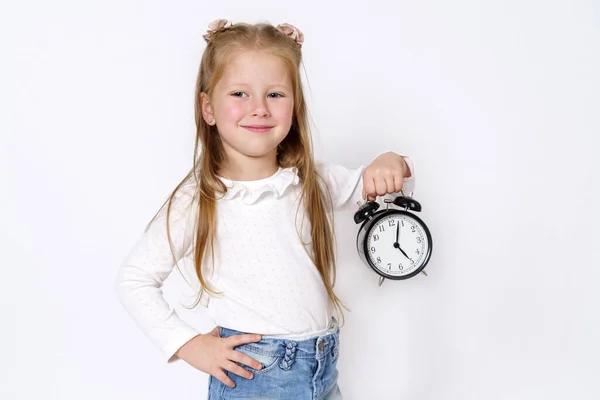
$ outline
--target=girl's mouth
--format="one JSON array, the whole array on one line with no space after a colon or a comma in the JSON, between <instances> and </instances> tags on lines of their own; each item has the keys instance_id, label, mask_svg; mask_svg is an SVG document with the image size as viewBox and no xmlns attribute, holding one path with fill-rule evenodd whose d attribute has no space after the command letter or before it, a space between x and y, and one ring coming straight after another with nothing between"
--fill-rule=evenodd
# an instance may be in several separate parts
<instances>
[{"instance_id":1,"label":"girl's mouth","mask_svg":"<svg viewBox=\"0 0 600 400\"><path fill-rule=\"evenodd\" d=\"M253 132L261 133L266 132L272 129L273 127L274 126L260 125L249 125L247 126L241 126L245 129L249 130Z\"/></svg>"}]
</instances>

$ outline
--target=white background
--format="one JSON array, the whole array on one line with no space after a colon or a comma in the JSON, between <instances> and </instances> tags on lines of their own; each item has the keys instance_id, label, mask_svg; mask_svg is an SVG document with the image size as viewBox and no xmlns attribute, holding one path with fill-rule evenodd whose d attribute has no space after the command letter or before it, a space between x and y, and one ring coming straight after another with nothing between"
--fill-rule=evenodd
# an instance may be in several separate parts
<instances>
[{"instance_id":1,"label":"white background","mask_svg":"<svg viewBox=\"0 0 600 400\"><path fill-rule=\"evenodd\" d=\"M338 293L352 310L342 331L340 385L347 399L475 400L600 399L600 343L598 227L598 135L600 131L600 7L596 1L352 1L77 1L1 1L0 5L1 82L0 155L2 271L0 349L0 399L201 399L206 397L207 376L182 362L168 365L118 303L113 287L118 267L158 207L191 165L194 135L193 91L207 23L216 18L293 23L305 32L304 53L317 156L350 167L367 164L379 153L390 149L411 156L417 165L416 197L425 207L421 215L431 228L435 245L427 276L377 286L377 276L359 261L354 242L357 229L350 211L337 215L339 259ZM178 305L186 287L175 273L166 284L166 297ZM179 306L181 316L205 332L212 326L201 309L189 312Z\"/></svg>"}]
</instances>

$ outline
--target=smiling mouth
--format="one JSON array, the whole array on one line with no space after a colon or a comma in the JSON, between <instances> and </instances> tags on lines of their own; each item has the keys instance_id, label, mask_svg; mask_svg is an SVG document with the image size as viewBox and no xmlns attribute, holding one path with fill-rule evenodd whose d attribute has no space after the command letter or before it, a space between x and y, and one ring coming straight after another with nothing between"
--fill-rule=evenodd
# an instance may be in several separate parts
<instances>
[{"instance_id":1,"label":"smiling mouth","mask_svg":"<svg viewBox=\"0 0 600 400\"><path fill-rule=\"evenodd\" d=\"M273 127L274 126L258 125L252 125L248 126L242 126L244 129L249 130L253 132L261 133L262 132L266 132L272 129Z\"/></svg>"}]
</instances>

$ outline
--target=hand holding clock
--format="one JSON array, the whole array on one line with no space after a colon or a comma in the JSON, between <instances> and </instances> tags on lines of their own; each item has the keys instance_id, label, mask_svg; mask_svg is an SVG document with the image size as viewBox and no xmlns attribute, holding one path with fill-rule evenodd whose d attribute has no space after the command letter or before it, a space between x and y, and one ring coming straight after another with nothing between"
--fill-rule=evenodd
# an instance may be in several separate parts
<instances>
[{"instance_id":1,"label":"hand holding clock","mask_svg":"<svg viewBox=\"0 0 600 400\"><path fill-rule=\"evenodd\" d=\"M397 193L401 191L404 179L410 177L411 173L406 162L402 156L392 152L388 152L379 156L368 166L364 170L362 175L363 179L363 198L370 200L375 200L378 195L381 196L388 194Z\"/></svg>"},{"instance_id":2,"label":"hand holding clock","mask_svg":"<svg viewBox=\"0 0 600 400\"><path fill-rule=\"evenodd\" d=\"M364 202L358 202L359 208L354 215L354 222L361 225L357 234L356 244L359 256L364 263L380 275L379 286L386 279L401 280L413 277L420 273L427 275L424 270L429 261L432 251L432 241L431 234L426 224L413 213L421 211L421 204L412 197L412 193L397 195L402 191L405 178L410 178L412 173L409 159L392 152L388 152L377 157L362 173ZM376 201L378 196L383 196L387 194L393 194L397 196L393 199L382 199L386 206L384 210L378 210L381 204ZM403 238L403 249L400 243L401 229L405 226L411 227ZM395 249L398 249L409 263L400 258ZM393 230L394 224L396 229L395 236ZM410 255L416 254L414 260Z\"/></svg>"}]
</instances>

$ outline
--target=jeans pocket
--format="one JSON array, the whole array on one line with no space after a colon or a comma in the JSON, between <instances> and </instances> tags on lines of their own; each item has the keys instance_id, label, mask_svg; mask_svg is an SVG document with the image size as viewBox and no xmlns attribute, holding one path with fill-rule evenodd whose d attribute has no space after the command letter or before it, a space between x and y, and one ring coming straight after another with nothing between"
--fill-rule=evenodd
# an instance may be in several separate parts
<instances>
[{"instance_id":1,"label":"jeans pocket","mask_svg":"<svg viewBox=\"0 0 600 400\"><path fill-rule=\"evenodd\" d=\"M262 364L262 367L259 371L247 365L239 364L240 365L247 370L251 371L254 374L265 374L273 369L278 367L279 363L283 358L283 355L281 354L270 353L264 352L251 345L242 345L235 348L235 350L245 354L246 355Z\"/></svg>"},{"instance_id":2,"label":"jeans pocket","mask_svg":"<svg viewBox=\"0 0 600 400\"><path fill-rule=\"evenodd\" d=\"M339 354L338 346L335 346L332 351L332 358L333 362L336 362L338 358Z\"/></svg>"}]
</instances>

